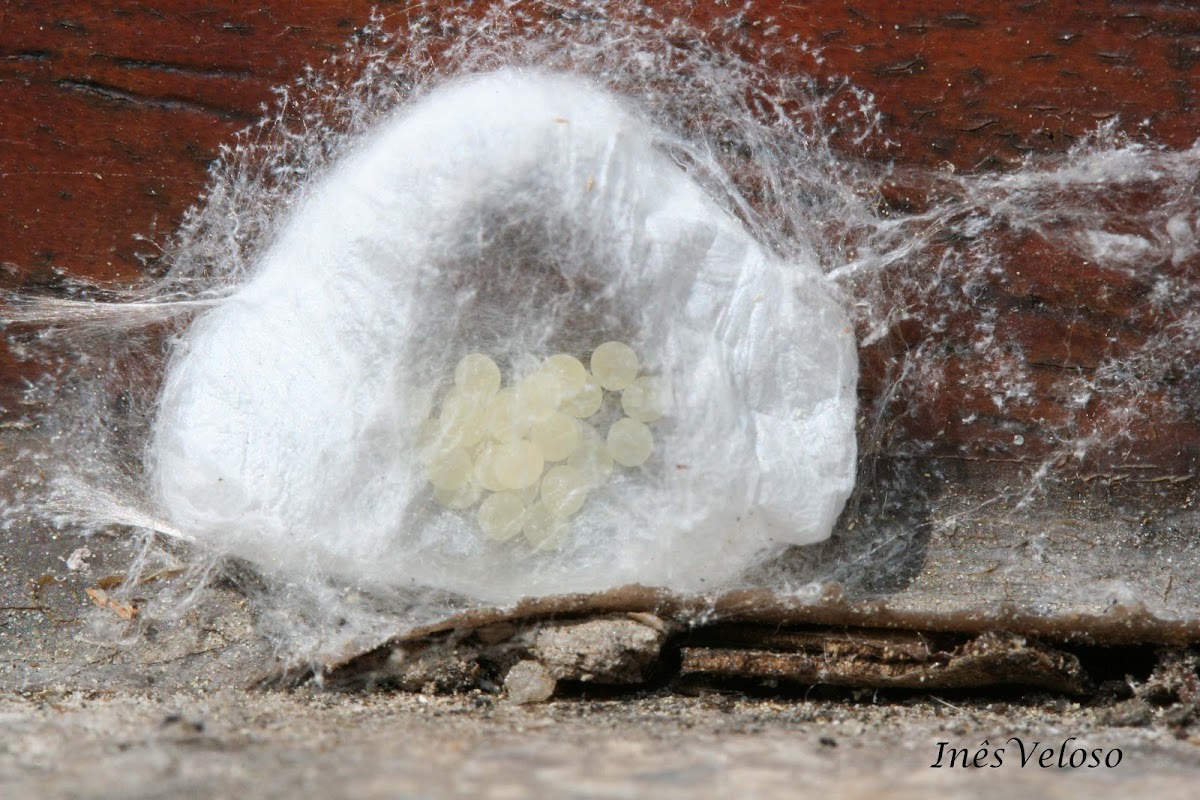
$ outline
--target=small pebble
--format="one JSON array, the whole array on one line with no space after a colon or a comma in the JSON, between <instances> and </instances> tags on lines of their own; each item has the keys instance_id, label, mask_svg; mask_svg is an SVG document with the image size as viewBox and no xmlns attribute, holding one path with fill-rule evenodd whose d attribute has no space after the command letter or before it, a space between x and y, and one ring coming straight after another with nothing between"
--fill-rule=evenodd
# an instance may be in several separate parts
<instances>
[{"instance_id":1,"label":"small pebble","mask_svg":"<svg viewBox=\"0 0 1200 800\"><path fill-rule=\"evenodd\" d=\"M504 686L509 702L519 705L544 702L552 696L556 687L556 681L544 665L535 660L523 660L514 665L505 676Z\"/></svg>"}]
</instances>

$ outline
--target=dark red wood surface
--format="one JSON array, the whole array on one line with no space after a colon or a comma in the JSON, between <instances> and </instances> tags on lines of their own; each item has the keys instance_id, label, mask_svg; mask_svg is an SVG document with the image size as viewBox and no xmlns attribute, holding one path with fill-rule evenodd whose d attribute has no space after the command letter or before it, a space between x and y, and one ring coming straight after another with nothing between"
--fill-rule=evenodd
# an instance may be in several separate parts
<instances>
[{"instance_id":1,"label":"dark red wood surface","mask_svg":"<svg viewBox=\"0 0 1200 800\"><path fill-rule=\"evenodd\" d=\"M154 249L134 235L170 232L200 193L219 146L260 116L273 88L339 50L376 6L397 26L415 12L409 4L344 0L245 3L234 0L75 1L7 0L0 12L0 282L10 288L51 286L65 276L83 276L102 282L137 278ZM1182 149L1200 137L1195 80L1200 63L1200 11L1185 4L1149 3L937 2L761 2L746 18L748 31L777 25L819 48L784 52L772 66L825 78L844 77L874 94L890 146L837 143L852 155L918 166L974 171L1006 170L1030 153L1058 153L1114 115L1129 134ZM1006 267L1017 279L995 287L1013 306L1002 333L1022 345L1047 382L1038 405L1009 411L1031 427L1029 456L1037 456L1036 419L1056 419L1065 413L1050 384L1063 369L1091 370L1100 342L1143 296L1145 287L1117 285L1096 308L1095 281L1108 279L1076 255L1012 237ZM947 452L972 442L984 453L1011 436L1011 420L997 420L986 398L947 391L902 422L911 434L939 439ZM1163 469L1177 469L1200 449L1200 429L1186 421L1147 437L1142 458L1171 454ZM871 403L896 352L928 333L917 325L864 352L863 401ZM22 377L30 373L0 341L0 404L10 416L17 408ZM1148 332L1117 324L1132 348ZM968 425L963 409L991 412ZM966 357L953 368L968 372L979 368ZM1100 408L1089 425L1111 425ZM920 186L900 200L919 202ZM709 4L683 12L701 18Z\"/></svg>"}]
</instances>

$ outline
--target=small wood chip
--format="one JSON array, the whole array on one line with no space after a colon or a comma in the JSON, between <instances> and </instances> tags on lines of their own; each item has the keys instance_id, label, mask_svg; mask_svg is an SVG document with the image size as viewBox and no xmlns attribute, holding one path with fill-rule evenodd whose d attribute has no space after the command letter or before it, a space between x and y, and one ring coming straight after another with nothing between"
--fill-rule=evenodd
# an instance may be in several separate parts
<instances>
[{"instance_id":1,"label":"small wood chip","mask_svg":"<svg viewBox=\"0 0 1200 800\"><path fill-rule=\"evenodd\" d=\"M87 588L85 592L97 607L110 609L120 618L124 620L131 620L138 616L138 609L130 603L124 603L110 596L104 589L96 588Z\"/></svg>"}]
</instances>

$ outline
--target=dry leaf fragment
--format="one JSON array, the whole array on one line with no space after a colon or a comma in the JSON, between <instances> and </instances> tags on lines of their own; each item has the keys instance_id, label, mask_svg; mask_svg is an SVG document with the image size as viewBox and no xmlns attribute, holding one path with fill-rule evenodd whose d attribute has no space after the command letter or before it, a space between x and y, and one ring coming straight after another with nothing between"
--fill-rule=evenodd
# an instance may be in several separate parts
<instances>
[{"instance_id":1,"label":"dry leaf fragment","mask_svg":"<svg viewBox=\"0 0 1200 800\"><path fill-rule=\"evenodd\" d=\"M104 589L96 588L87 588L85 591L94 604L101 608L111 609L120 618L124 620L130 620L138 616L138 609L130 603L124 603L111 597Z\"/></svg>"}]
</instances>

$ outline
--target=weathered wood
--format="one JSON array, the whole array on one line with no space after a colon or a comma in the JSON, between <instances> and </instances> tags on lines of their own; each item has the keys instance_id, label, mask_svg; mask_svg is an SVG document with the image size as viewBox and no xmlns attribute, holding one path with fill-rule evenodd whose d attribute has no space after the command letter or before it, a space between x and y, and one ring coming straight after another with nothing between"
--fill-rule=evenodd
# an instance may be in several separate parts
<instances>
[{"instance_id":1,"label":"weathered wood","mask_svg":"<svg viewBox=\"0 0 1200 800\"><path fill-rule=\"evenodd\" d=\"M341 49L349 34L366 22L372 3L360 1L249 5L223 0L202 4L50 3L29 1L6 3L0 43L0 125L5 146L0 152L0 230L2 261L15 266L17 282L53 281L54 269L98 279L129 279L141 271L134 234L168 230L202 187L206 168L231 133L257 119L271 89ZM1010 165L1030 152L1059 152L1102 120L1119 115L1126 130L1175 147L1189 146L1200 131L1193 78L1200 51L1200 12L1161 4L1060 6L1039 2L1011 5L941 1L908 8L906 4L760 3L745 19L749 28L777 25L815 47L777 56L777 68L828 79L842 76L875 94L889 145L866 154L905 163L976 169ZM387 15L399 27L411 11L402 8Z\"/></svg>"},{"instance_id":2,"label":"weathered wood","mask_svg":"<svg viewBox=\"0 0 1200 800\"><path fill-rule=\"evenodd\" d=\"M1009 685L1041 688L1059 692L1083 694L1091 685L1077 658L1021 637L993 632L939 648L928 645L923 657L913 658L909 652L898 658L891 641L896 634L872 631L810 633L808 641L787 650L724 645L682 647L680 671L681 675L762 680L808 685L889 688L929 691ZM912 636L899 635L901 647Z\"/></svg>"},{"instance_id":3,"label":"weathered wood","mask_svg":"<svg viewBox=\"0 0 1200 800\"><path fill-rule=\"evenodd\" d=\"M274 86L286 83L306 65L319 65L367 21L373 2L349 0L247 5L227 0L202 3L52 2L26 0L4 4L0 37L0 286L52 287L66 276L121 282L154 270L155 248L134 236L169 233L203 190L207 168L234 132L257 119ZM846 154L923 168L1004 171L1031 154L1060 152L1102 120L1118 117L1123 131L1180 149L1200 135L1194 78L1200 54L1200 10L1163 4L931 2L846 4L822 2L760 2L745 15L743 29L752 36L773 27L806 43L773 56L773 67L834 84L841 77L873 93L881 115L882 135L864 145L834 140ZM1026 448L1011 457L1037 460L1051 448L1040 444L1037 421L1062 419L1063 403L1052 388L1063 370L1090 370L1112 330L1119 332L1110 350L1117 356L1149 335L1129 318L1145 301L1147 286L1098 270L1077 255L1014 235L1002 242L1007 278L990 288L1005 314L1003 335L1028 352L1039 402L997 413L983 390L953 381L955 369L969 377L982 367L967 354L951 362L950 382L927 395L917 414L904 415L890 435L936 441L935 455L1006 454L1015 424L1029 429ZM1141 460L1171 473L1191 464L1200 442L1200 427L1186 420L1161 431L1134 430L1135 453L1097 455L1101 464ZM863 401L870 405L889 380L888 365L929 331L910 320L863 354ZM37 374L38 365L23 363L0 341L0 412L7 420L19 415L22 379ZM903 208L921 204L929 185L883 188L883 200ZM415 14L437 14L408 4L384 4L383 14L398 29ZM1117 425L1101 406L1086 423L1102 430ZM712 7L680 3L678 11L702 22ZM938 335L950 349L958 341L954 328Z\"/></svg>"}]
</instances>

